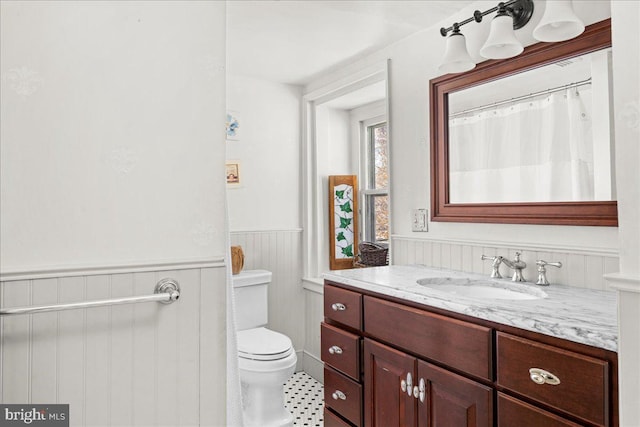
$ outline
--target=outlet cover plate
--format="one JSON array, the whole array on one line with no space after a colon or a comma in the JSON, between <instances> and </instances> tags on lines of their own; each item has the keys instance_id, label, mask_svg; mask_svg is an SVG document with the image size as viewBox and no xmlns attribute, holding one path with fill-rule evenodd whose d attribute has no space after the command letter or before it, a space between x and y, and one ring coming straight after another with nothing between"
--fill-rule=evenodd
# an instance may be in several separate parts
<instances>
[{"instance_id":1,"label":"outlet cover plate","mask_svg":"<svg viewBox=\"0 0 640 427\"><path fill-rule=\"evenodd\" d=\"M412 232L428 232L428 220L427 222L428 214L428 209L412 209Z\"/></svg>"}]
</instances>

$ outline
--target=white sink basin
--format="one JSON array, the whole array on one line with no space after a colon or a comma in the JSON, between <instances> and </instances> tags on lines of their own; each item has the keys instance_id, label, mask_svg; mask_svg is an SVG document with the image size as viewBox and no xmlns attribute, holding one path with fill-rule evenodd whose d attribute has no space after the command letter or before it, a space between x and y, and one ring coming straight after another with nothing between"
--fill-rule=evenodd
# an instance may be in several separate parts
<instances>
[{"instance_id":1,"label":"white sink basin","mask_svg":"<svg viewBox=\"0 0 640 427\"><path fill-rule=\"evenodd\" d=\"M526 284L506 282L506 281L483 280L460 278L440 277L438 278L431 278L421 279L417 281L418 284L432 289L438 291L462 297L480 299L505 300L533 300L546 298L547 294L543 291Z\"/></svg>"}]
</instances>

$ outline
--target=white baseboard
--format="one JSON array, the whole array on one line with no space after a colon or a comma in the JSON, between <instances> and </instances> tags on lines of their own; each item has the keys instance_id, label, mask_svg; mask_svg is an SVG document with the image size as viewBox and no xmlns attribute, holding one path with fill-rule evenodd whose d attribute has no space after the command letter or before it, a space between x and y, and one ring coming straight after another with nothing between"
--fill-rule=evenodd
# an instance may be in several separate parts
<instances>
[{"instance_id":1,"label":"white baseboard","mask_svg":"<svg viewBox=\"0 0 640 427\"><path fill-rule=\"evenodd\" d=\"M305 351L303 353L303 370L308 374L321 383L324 384L324 363L317 357Z\"/></svg>"}]
</instances>

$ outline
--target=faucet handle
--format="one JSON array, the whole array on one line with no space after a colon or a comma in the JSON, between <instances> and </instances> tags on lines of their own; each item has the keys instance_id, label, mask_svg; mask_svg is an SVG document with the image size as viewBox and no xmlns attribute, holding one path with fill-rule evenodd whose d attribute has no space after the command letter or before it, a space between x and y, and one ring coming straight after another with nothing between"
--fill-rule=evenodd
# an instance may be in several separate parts
<instances>
[{"instance_id":1,"label":"faucet handle","mask_svg":"<svg viewBox=\"0 0 640 427\"><path fill-rule=\"evenodd\" d=\"M549 262L542 260L537 260L536 263L538 266L543 268L547 265L553 266L559 268L563 267L561 262Z\"/></svg>"},{"instance_id":2,"label":"faucet handle","mask_svg":"<svg viewBox=\"0 0 640 427\"><path fill-rule=\"evenodd\" d=\"M536 264L538 267L538 279L536 284L544 286L548 286L549 282L546 277L546 267L547 265L559 268L563 267L561 262L549 262L542 260L536 260Z\"/></svg>"},{"instance_id":3,"label":"faucet handle","mask_svg":"<svg viewBox=\"0 0 640 427\"><path fill-rule=\"evenodd\" d=\"M499 267L502 262L504 258L501 256L487 256L483 254L482 256L481 254L481 260L492 260L492 272L490 276L492 278L502 278L502 275L500 274Z\"/></svg>"}]
</instances>

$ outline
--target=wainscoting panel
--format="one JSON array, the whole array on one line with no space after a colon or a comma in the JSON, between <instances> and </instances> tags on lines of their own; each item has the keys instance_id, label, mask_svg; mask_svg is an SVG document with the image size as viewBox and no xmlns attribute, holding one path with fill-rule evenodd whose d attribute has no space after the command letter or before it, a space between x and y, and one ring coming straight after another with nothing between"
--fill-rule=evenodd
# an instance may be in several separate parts
<instances>
[{"instance_id":1,"label":"wainscoting panel","mask_svg":"<svg viewBox=\"0 0 640 427\"><path fill-rule=\"evenodd\" d=\"M304 371L323 384L323 369L324 365L321 359L321 352L320 325L324 318L324 303L323 294L309 289L305 289L305 332L306 336L303 365Z\"/></svg>"},{"instance_id":2,"label":"wainscoting panel","mask_svg":"<svg viewBox=\"0 0 640 427\"><path fill-rule=\"evenodd\" d=\"M305 335L304 325L305 313L305 303L304 294L301 282L302 276L302 230L294 230L262 231L243 231L231 232L231 244L242 246L245 257L244 270L261 269L273 272L272 282L269 289L269 327L290 337L300 357L304 345ZM302 358L299 357L298 369L301 369Z\"/></svg>"},{"instance_id":3,"label":"wainscoting panel","mask_svg":"<svg viewBox=\"0 0 640 427\"><path fill-rule=\"evenodd\" d=\"M170 277L178 281L182 291L180 299L173 304L145 303L0 317L0 403L64 403L70 405L70 426L185 426L225 424L226 359L225 336L225 269L212 267L156 272L142 271L125 273L10 281L0 282L0 307L10 307L62 303L150 294L160 279Z\"/></svg>"},{"instance_id":4,"label":"wainscoting panel","mask_svg":"<svg viewBox=\"0 0 640 427\"><path fill-rule=\"evenodd\" d=\"M524 272L526 280L535 282L537 278L536 260L541 259L550 262L562 262L563 268L547 267L547 278L552 283L594 289L610 289L602 275L619 271L618 256L615 251L596 249L582 249L555 247L544 248L526 244L518 247L496 243L488 244L473 242L419 239L394 235L392 242L393 264L399 265L412 264L422 264L428 266L489 275L491 271L491 261L481 261L481 255L493 256L500 255L513 259L515 252L522 252L521 258L528 264ZM504 265L500 267L503 277L509 277L513 272Z\"/></svg>"}]
</instances>

